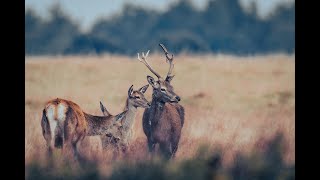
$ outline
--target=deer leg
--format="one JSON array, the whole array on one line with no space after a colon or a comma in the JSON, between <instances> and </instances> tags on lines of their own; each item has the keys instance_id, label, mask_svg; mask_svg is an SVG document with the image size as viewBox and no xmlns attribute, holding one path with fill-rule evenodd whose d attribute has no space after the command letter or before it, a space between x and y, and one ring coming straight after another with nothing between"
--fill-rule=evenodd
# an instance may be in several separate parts
<instances>
[{"instance_id":1,"label":"deer leg","mask_svg":"<svg viewBox=\"0 0 320 180\"><path fill-rule=\"evenodd\" d=\"M50 126L48 120L46 116L46 113L44 109L43 112L43 113L41 121L42 133L43 136L46 142L47 150L47 156L51 161L53 150L53 148L51 142L52 139L50 127L48 126Z\"/></svg>"},{"instance_id":2,"label":"deer leg","mask_svg":"<svg viewBox=\"0 0 320 180\"><path fill-rule=\"evenodd\" d=\"M65 138L65 142L62 149L63 151L63 155L66 161L77 162L78 162L79 154L77 148L77 144L80 138L80 136L78 136L75 134L71 135L73 136L66 136Z\"/></svg>"},{"instance_id":3,"label":"deer leg","mask_svg":"<svg viewBox=\"0 0 320 180\"><path fill-rule=\"evenodd\" d=\"M53 166L53 158L54 160L53 155L53 147L49 144L52 144L49 142L51 141L47 142L47 153L48 163L49 167Z\"/></svg>"},{"instance_id":4,"label":"deer leg","mask_svg":"<svg viewBox=\"0 0 320 180\"><path fill-rule=\"evenodd\" d=\"M81 145L81 143L85 137L85 134L81 134L83 135L80 135L78 139L73 143L73 147L74 149L75 155L79 161L83 163L84 161L85 163L85 158L79 153L79 149Z\"/></svg>"},{"instance_id":5,"label":"deer leg","mask_svg":"<svg viewBox=\"0 0 320 180\"><path fill-rule=\"evenodd\" d=\"M46 156L47 160L46 158L47 162L45 170L46 169L50 170L50 169L54 168L54 163L55 165L53 155L53 151L52 147L48 146L47 147Z\"/></svg>"},{"instance_id":6,"label":"deer leg","mask_svg":"<svg viewBox=\"0 0 320 180\"><path fill-rule=\"evenodd\" d=\"M152 159L155 155L155 147L156 143L153 142L148 140L148 146L149 154L149 158L151 158Z\"/></svg>"},{"instance_id":7,"label":"deer leg","mask_svg":"<svg viewBox=\"0 0 320 180\"><path fill-rule=\"evenodd\" d=\"M46 141L47 155L47 157L51 160L53 153L53 147L51 142L51 138L52 139L50 134L47 133L47 131L43 130L43 134Z\"/></svg>"},{"instance_id":8,"label":"deer leg","mask_svg":"<svg viewBox=\"0 0 320 180\"><path fill-rule=\"evenodd\" d=\"M50 158L52 158L53 151L53 147L51 145L51 140L47 140L47 145L46 143L47 149L47 156Z\"/></svg>"},{"instance_id":9,"label":"deer leg","mask_svg":"<svg viewBox=\"0 0 320 180\"><path fill-rule=\"evenodd\" d=\"M177 151L178 149L178 144L174 145L176 146L173 146L172 152L171 159L174 159Z\"/></svg>"},{"instance_id":10,"label":"deer leg","mask_svg":"<svg viewBox=\"0 0 320 180\"><path fill-rule=\"evenodd\" d=\"M120 148L117 144L113 144L113 149L112 147L113 151L113 155L112 160L116 160L120 153L120 149L118 148Z\"/></svg>"},{"instance_id":11,"label":"deer leg","mask_svg":"<svg viewBox=\"0 0 320 180\"><path fill-rule=\"evenodd\" d=\"M153 153L155 149L155 143L151 140L152 139L148 137L148 148L150 153Z\"/></svg>"},{"instance_id":12,"label":"deer leg","mask_svg":"<svg viewBox=\"0 0 320 180\"><path fill-rule=\"evenodd\" d=\"M174 136L174 139L173 137L170 144L171 158L171 159L175 158L175 155L178 149L179 139L180 141L180 135L176 134L178 135Z\"/></svg>"},{"instance_id":13,"label":"deer leg","mask_svg":"<svg viewBox=\"0 0 320 180\"><path fill-rule=\"evenodd\" d=\"M79 142L70 142L70 141L64 144L66 145L63 148L63 154L65 163L69 165L72 169L77 168L79 168L82 164L83 166L83 160L79 153L77 147L78 149Z\"/></svg>"},{"instance_id":14,"label":"deer leg","mask_svg":"<svg viewBox=\"0 0 320 180\"><path fill-rule=\"evenodd\" d=\"M121 152L121 156L124 157L128 156L127 155L128 149L128 145L127 144L119 143L120 148Z\"/></svg>"},{"instance_id":15,"label":"deer leg","mask_svg":"<svg viewBox=\"0 0 320 180\"><path fill-rule=\"evenodd\" d=\"M123 145L122 144L121 149L123 153L127 153L128 149L127 145Z\"/></svg>"},{"instance_id":16,"label":"deer leg","mask_svg":"<svg viewBox=\"0 0 320 180\"><path fill-rule=\"evenodd\" d=\"M83 165L80 161L82 159L78 159L80 158L78 155L77 147L76 143L68 141L69 142L64 143L62 150L64 163L70 167L70 168L74 170L77 169Z\"/></svg>"},{"instance_id":17,"label":"deer leg","mask_svg":"<svg viewBox=\"0 0 320 180\"><path fill-rule=\"evenodd\" d=\"M64 159L64 161L69 162L73 160L73 161L77 161L76 156L74 156L75 154L74 150L75 152L75 150L71 142L70 141L65 143L64 144L62 150L63 155Z\"/></svg>"},{"instance_id":18,"label":"deer leg","mask_svg":"<svg viewBox=\"0 0 320 180\"><path fill-rule=\"evenodd\" d=\"M167 160L171 158L172 154L172 148L171 143L163 142L165 143L160 143L159 145L161 153L162 156Z\"/></svg>"},{"instance_id":19,"label":"deer leg","mask_svg":"<svg viewBox=\"0 0 320 180\"><path fill-rule=\"evenodd\" d=\"M76 143L72 143L73 155L78 161L81 161L82 160L77 147L78 147L78 142L74 142Z\"/></svg>"},{"instance_id":20,"label":"deer leg","mask_svg":"<svg viewBox=\"0 0 320 180\"><path fill-rule=\"evenodd\" d=\"M48 149L48 157L51 158L52 158L52 157L53 151L52 153L53 150L51 146L49 146Z\"/></svg>"}]
</instances>

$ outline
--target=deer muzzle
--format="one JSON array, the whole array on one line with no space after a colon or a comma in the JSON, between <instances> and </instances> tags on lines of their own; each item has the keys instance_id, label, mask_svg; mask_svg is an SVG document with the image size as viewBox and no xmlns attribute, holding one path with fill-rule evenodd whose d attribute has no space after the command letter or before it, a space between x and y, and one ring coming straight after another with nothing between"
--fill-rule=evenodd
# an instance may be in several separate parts
<instances>
[{"instance_id":1,"label":"deer muzzle","mask_svg":"<svg viewBox=\"0 0 320 180\"><path fill-rule=\"evenodd\" d=\"M178 96L175 96L169 101L177 103L182 99Z\"/></svg>"}]
</instances>

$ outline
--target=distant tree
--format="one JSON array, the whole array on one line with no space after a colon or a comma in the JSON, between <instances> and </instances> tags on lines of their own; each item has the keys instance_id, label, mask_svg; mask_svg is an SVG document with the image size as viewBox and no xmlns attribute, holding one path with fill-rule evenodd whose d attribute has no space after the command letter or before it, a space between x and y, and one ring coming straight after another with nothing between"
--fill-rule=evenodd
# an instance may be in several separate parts
<instances>
[{"instance_id":1,"label":"distant tree","mask_svg":"<svg viewBox=\"0 0 320 180\"><path fill-rule=\"evenodd\" d=\"M290 53L294 52L295 46L295 8L294 6L284 7L286 6L281 6L276 9L276 11L268 18L272 19L266 22L269 24L270 33L266 35L264 49L268 50L269 51L284 51Z\"/></svg>"},{"instance_id":2,"label":"distant tree","mask_svg":"<svg viewBox=\"0 0 320 180\"><path fill-rule=\"evenodd\" d=\"M41 18L31 9L27 9L25 15L25 52L28 54L37 54L39 53L39 49L41 48L39 43L41 40L41 36L42 32L41 31L43 24L43 22Z\"/></svg>"},{"instance_id":3,"label":"distant tree","mask_svg":"<svg viewBox=\"0 0 320 180\"><path fill-rule=\"evenodd\" d=\"M27 11L25 18L26 18L26 32L25 30L26 36L26 45L27 49L26 54L64 54L64 51L69 47L73 40L79 33L79 29L77 25L63 12L59 4L56 4L50 8L50 19L46 22L40 19L31 11Z\"/></svg>"},{"instance_id":4,"label":"distant tree","mask_svg":"<svg viewBox=\"0 0 320 180\"><path fill-rule=\"evenodd\" d=\"M292 53L295 48L295 10L294 5L287 7L279 7L272 15L262 20L257 14L256 4L254 3L245 10L241 6L238 0L209 0L205 9L200 11L194 8L190 0L177 0L166 12L159 12L130 4L126 4L120 13L108 18L102 18L96 21L88 33L81 33L78 24L73 21L68 15L64 13L59 4L54 5L50 10L51 18L47 21L36 15L33 10L27 9L25 15L25 20L26 54L86 54L90 53L101 54L106 52L131 55L135 55L139 51L149 49L159 51L157 43L165 43L175 54L184 51L195 53L212 52L218 52L242 55L259 53L280 52L287 52Z\"/></svg>"}]
</instances>

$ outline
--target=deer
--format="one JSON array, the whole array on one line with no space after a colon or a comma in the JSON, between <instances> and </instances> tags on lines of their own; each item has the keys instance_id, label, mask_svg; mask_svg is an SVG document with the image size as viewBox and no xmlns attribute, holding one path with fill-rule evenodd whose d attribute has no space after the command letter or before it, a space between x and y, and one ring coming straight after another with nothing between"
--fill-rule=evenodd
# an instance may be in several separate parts
<instances>
[{"instance_id":1,"label":"deer","mask_svg":"<svg viewBox=\"0 0 320 180\"><path fill-rule=\"evenodd\" d=\"M79 146L85 137L86 136L90 136L101 135L106 134L108 129L112 126L118 124L121 119L125 117L126 111L124 111L114 116L110 114L106 116L97 116L89 114L83 111L80 106L73 102L69 100L58 98L50 100L46 103L42 113L41 123L42 131L43 136L46 142L48 156L52 159L52 151L55 149L62 149L64 157L78 162L84 160L79 153Z\"/></svg>"},{"instance_id":2,"label":"deer","mask_svg":"<svg viewBox=\"0 0 320 180\"><path fill-rule=\"evenodd\" d=\"M145 108L149 108L150 104L146 99L144 95L149 86L149 84L148 84L136 90L133 90L133 86L130 87L128 91L128 97L127 97L124 109L125 112L122 119L120 120L121 126L118 126L118 124L113 125L108 131L109 132L105 135L101 135L102 145L104 149L105 149L110 146L117 151L117 155L119 153L124 153L127 151L129 144L132 139L133 133L133 126L137 111L138 107ZM104 116L110 115L110 113L102 103L100 100L100 107L102 112Z\"/></svg>"},{"instance_id":3,"label":"deer","mask_svg":"<svg viewBox=\"0 0 320 180\"><path fill-rule=\"evenodd\" d=\"M143 130L147 138L148 149L151 154L154 154L156 144L159 144L159 148L162 155L167 159L171 159L175 157L175 154L178 149L179 139L180 141L181 132L184 122L184 108L178 103L181 99L174 91L171 81L173 78L172 71L174 66L173 61L173 53L171 57L169 57L167 48L162 44L158 44L163 50L166 56L166 60L169 64L169 70L165 79L162 78L149 64L147 59L150 49L145 55L142 51L142 57L140 57L138 52L138 60L144 64L157 78L157 81L151 76L147 75L147 82L151 85L153 89L151 107L145 110L143 114L142 122Z\"/></svg>"}]
</instances>

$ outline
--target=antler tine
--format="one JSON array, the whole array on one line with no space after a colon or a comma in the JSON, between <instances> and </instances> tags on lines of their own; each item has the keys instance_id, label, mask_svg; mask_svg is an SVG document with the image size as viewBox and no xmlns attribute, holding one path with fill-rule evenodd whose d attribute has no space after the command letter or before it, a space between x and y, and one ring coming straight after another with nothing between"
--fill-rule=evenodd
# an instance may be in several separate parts
<instances>
[{"instance_id":1,"label":"antler tine","mask_svg":"<svg viewBox=\"0 0 320 180\"><path fill-rule=\"evenodd\" d=\"M147 66L147 67L152 73L158 77L158 79L161 79L161 77L158 73L154 71L148 63L146 59L148 55L150 50L148 50L148 51L145 55L143 51L142 53L142 57L140 59L139 53L137 53L138 57L138 60L143 63L143 64Z\"/></svg>"},{"instance_id":2,"label":"antler tine","mask_svg":"<svg viewBox=\"0 0 320 180\"><path fill-rule=\"evenodd\" d=\"M166 62L169 62L170 66L169 65L169 70L167 74L167 77L171 77L174 76L170 74L172 74L172 70L174 66L173 62L173 58L174 56L172 53L171 58L167 55L169 54L167 49L166 48L163 44L159 44L159 45L163 50L166 56Z\"/></svg>"}]
</instances>

